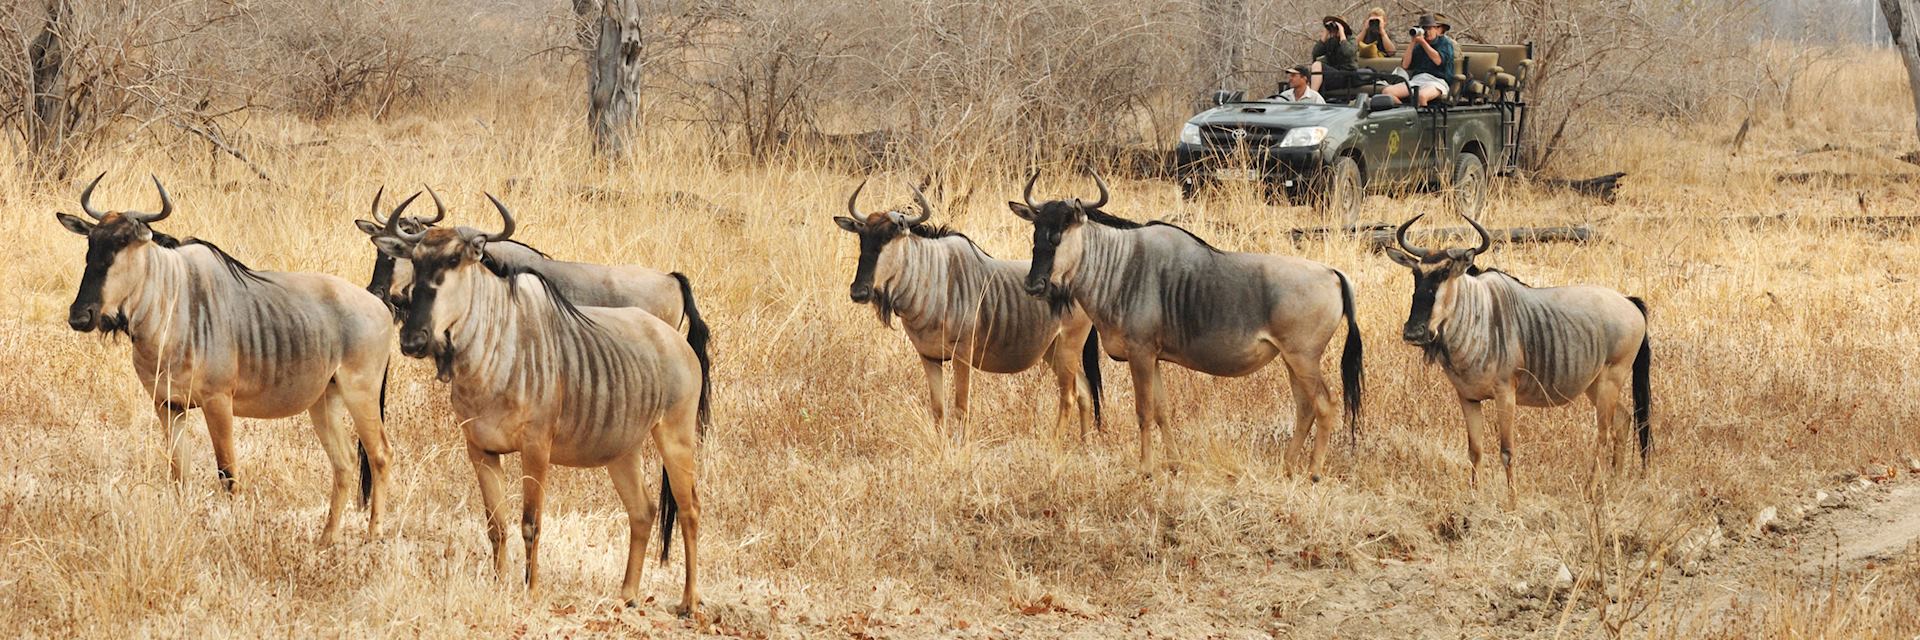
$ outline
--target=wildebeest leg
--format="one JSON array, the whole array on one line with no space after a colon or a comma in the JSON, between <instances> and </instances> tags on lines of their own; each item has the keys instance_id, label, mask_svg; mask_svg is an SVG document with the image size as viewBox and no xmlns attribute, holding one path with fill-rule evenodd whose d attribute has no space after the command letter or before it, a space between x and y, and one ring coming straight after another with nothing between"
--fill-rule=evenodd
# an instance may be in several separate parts
<instances>
[{"instance_id":1,"label":"wildebeest leg","mask_svg":"<svg viewBox=\"0 0 1920 640\"><path fill-rule=\"evenodd\" d=\"M1284 467L1287 478L1292 478L1298 468L1305 465L1305 456L1304 445L1314 426L1314 418L1311 399L1299 376L1289 375L1289 381L1296 409L1292 432L1285 453Z\"/></svg>"},{"instance_id":2,"label":"wildebeest leg","mask_svg":"<svg viewBox=\"0 0 1920 640\"><path fill-rule=\"evenodd\" d=\"M1297 406L1297 412L1311 412L1314 439L1310 471L1312 480L1317 482L1324 473L1325 457L1331 434L1334 430L1334 405L1331 394L1318 361L1321 353L1297 354L1289 352L1283 354L1289 370L1289 378L1305 391L1304 399L1296 391L1296 402L1304 401L1304 406Z\"/></svg>"},{"instance_id":3,"label":"wildebeest leg","mask_svg":"<svg viewBox=\"0 0 1920 640\"><path fill-rule=\"evenodd\" d=\"M932 416L936 434L945 433L945 396L943 378L943 362L923 357L922 362L923 368L929 389L930 412Z\"/></svg>"},{"instance_id":4,"label":"wildebeest leg","mask_svg":"<svg viewBox=\"0 0 1920 640\"><path fill-rule=\"evenodd\" d=\"M537 592L538 584L538 551L546 475L549 467L549 451L543 445L524 448L521 453L523 479L523 514L521 530L526 553L526 584L530 594Z\"/></svg>"},{"instance_id":5,"label":"wildebeest leg","mask_svg":"<svg viewBox=\"0 0 1920 640\"><path fill-rule=\"evenodd\" d=\"M954 373L953 417L955 425L956 439L961 442L965 442L968 428L968 402L970 390L970 378L971 368L963 359L955 358L952 362Z\"/></svg>"},{"instance_id":6,"label":"wildebeest leg","mask_svg":"<svg viewBox=\"0 0 1920 640\"><path fill-rule=\"evenodd\" d=\"M1057 388L1056 420L1052 437L1057 439L1063 436L1068 422L1077 415L1079 420L1079 440L1085 442L1089 420L1090 394L1078 358L1078 354L1062 353L1069 350L1063 348L1064 341L1057 336L1047 349L1046 356L1049 367L1055 375Z\"/></svg>"},{"instance_id":7,"label":"wildebeest leg","mask_svg":"<svg viewBox=\"0 0 1920 640\"><path fill-rule=\"evenodd\" d=\"M1465 422L1468 452L1471 467L1470 472L1470 487L1477 490L1477 476L1483 449L1480 436L1486 429L1486 419L1483 412L1482 402L1460 397L1459 401Z\"/></svg>"},{"instance_id":8,"label":"wildebeest leg","mask_svg":"<svg viewBox=\"0 0 1920 640\"><path fill-rule=\"evenodd\" d=\"M184 481L183 469L186 456L184 437L187 426L185 418L185 407L162 399L155 403L155 409L163 434L165 449L169 458L171 478L176 484Z\"/></svg>"},{"instance_id":9,"label":"wildebeest leg","mask_svg":"<svg viewBox=\"0 0 1920 640\"><path fill-rule=\"evenodd\" d=\"M386 506L386 497L391 448L385 433L379 405L380 380L376 378L361 380L343 378L336 381L336 388L352 421L353 429L362 447L371 481L371 488L368 503L369 516L368 533L370 540L380 537Z\"/></svg>"},{"instance_id":10,"label":"wildebeest leg","mask_svg":"<svg viewBox=\"0 0 1920 640\"><path fill-rule=\"evenodd\" d=\"M488 537L492 547L496 575L504 579L507 573L505 496L503 487L504 471L500 455L488 452L469 442L466 448L469 458L474 467L482 496L483 509L487 524Z\"/></svg>"},{"instance_id":11,"label":"wildebeest leg","mask_svg":"<svg viewBox=\"0 0 1920 640\"><path fill-rule=\"evenodd\" d=\"M685 554L685 582L682 602L678 609L680 615L687 616L697 610L699 602L697 585L698 567L698 531L701 510L696 489L697 471L695 452L696 440L693 412L689 410L678 416L670 416L658 431L656 436L677 510Z\"/></svg>"},{"instance_id":12,"label":"wildebeest leg","mask_svg":"<svg viewBox=\"0 0 1920 640\"><path fill-rule=\"evenodd\" d=\"M1623 442L1621 426L1616 419L1621 403L1621 382L1608 370L1602 372L1588 389L1587 395L1595 410L1596 422L1596 438L1591 467L1592 475L1590 482L1597 487L1601 482L1603 473L1622 467Z\"/></svg>"},{"instance_id":13,"label":"wildebeest leg","mask_svg":"<svg viewBox=\"0 0 1920 640\"><path fill-rule=\"evenodd\" d=\"M335 414L340 408L337 388L330 387L308 411L316 434L328 459L332 476L327 523L321 537L321 545L330 546L338 542L341 519L351 495L354 483L352 474L357 464L354 458L354 448L349 432L339 422Z\"/></svg>"},{"instance_id":14,"label":"wildebeest leg","mask_svg":"<svg viewBox=\"0 0 1920 640\"><path fill-rule=\"evenodd\" d=\"M1515 390L1510 386L1503 386L1497 390L1494 399L1494 412L1493 421L1499 433L1501 456L1508 487L1507 506L1510 510L1515 506L1517 498L1517 485L1515 479L1513 465L1513 425L1515 418Z\"/></svg>"},{"instance_id":15,"label":"wildebeest leg","mask_svg":"<svg viewBox=\"0 0 1920 640\"><path fill-rule=\"evenodd\" d=\"M644 488L644 480L648 467L640 449L611 463L606 467L615 488L627 512L630 533L628 556L620 593L627 606L634 607L638 605L647 549L658 506Z\"/></svg>"},{"instance_id":16,"label":"wildebeest leg","mask_svg":"<svg viewBox=\"0 0 1920 640\"><path fill-rule=\"evenodd\" d=\"M1157 358L1140 354L1130 354L1129 367L1133 383L1136 402L1136 414L1140 430L1140 467L1142 473L1150 475L1154 469L1152 451L1152 428L1156 414L1156 395L1153 390L1158 386Z\"/></svg>"},{"instance_id":17,"label":"wildebeest leg","mask_svg":"<svg viewBox=\"0 0 1920 640\"><path fill-rule=\"evenodd\" d=\"M233 421L231 396L223 395L208 396L201 406L202 414L207 425L213 449L218 479L223 490L230 496L234 493L235 486L234 465L235 461L232 425Z\"/></svg>"}]
</instances>

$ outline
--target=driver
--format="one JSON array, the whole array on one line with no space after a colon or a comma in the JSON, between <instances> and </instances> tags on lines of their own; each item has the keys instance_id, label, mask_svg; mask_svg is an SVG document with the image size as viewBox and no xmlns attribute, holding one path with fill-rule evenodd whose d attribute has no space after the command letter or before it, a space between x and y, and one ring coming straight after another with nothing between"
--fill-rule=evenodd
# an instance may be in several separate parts
<instances>
[{"instance_id":1,"label":"driver","mask_svg":"<svg viewBox=\"0 0 1920 640\"><path fill-rule=\"evenodd\" d=\"M1308 79L1311 69L1305 65L1299 65L1286 69L1286 79L1289 85L1288 89L1273 97L1273 101L1325 104L1323 96L1311 87Z\"/></svg>"}]
</instances>

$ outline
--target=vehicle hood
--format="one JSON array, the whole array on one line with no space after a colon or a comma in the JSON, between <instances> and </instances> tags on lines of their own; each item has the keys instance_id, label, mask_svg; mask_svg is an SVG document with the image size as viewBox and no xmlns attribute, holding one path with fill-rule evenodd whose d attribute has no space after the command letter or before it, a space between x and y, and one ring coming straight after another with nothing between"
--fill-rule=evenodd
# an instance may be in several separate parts
<instances>
[{"instance_id":1,"label":"vehicle hood","mask_svg":"<svg viewBox=\"0 0 1920 640\"><path fill-rule=\"evenodd\" d=\"M1230 104L1210 109L1195 116L1188 121L1199 126L1248 125L1289 129L1311 126L1323 126L1333 129L1342 128L1358 119L1358 109L1354 107L1305 104L1251 102Z\"/></svg>"}]
</instances>

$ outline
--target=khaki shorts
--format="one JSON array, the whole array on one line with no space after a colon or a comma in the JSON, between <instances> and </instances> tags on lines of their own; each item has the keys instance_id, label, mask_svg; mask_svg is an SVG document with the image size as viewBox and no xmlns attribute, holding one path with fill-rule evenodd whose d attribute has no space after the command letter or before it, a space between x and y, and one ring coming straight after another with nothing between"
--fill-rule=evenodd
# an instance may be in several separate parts
<instances>
[{"instance_id":1,"label":"khaki shorts","mask_svg":"<svg viewBox=\"0 0 1920 640\"><path fill-rule=\"evenodd\" d=\"M1437 90L1442 97L1446 96L1449 92L1450 87L1449 83L1429 74L1423 73L1414 76L1408 80L1408 84L1417 90L1419 89L1432 88Z\"/></svg>"}]
</instances>

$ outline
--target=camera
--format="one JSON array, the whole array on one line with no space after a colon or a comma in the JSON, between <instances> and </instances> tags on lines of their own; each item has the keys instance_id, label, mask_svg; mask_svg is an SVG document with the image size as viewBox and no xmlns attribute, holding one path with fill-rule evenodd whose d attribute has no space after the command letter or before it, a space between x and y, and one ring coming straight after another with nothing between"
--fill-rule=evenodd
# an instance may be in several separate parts
<instances>
[{"instance_id":1,"label":"camera","mask_svg":"<svg viewBox=\"0 0 1920 640\"><path fill-rule=\"evenodd\" d=\"M1409 29L1409 38L1417 38L1421 37L1424 33L1424 29L1417 27L1413 27Z\"/></svg>"}]
</instances>

